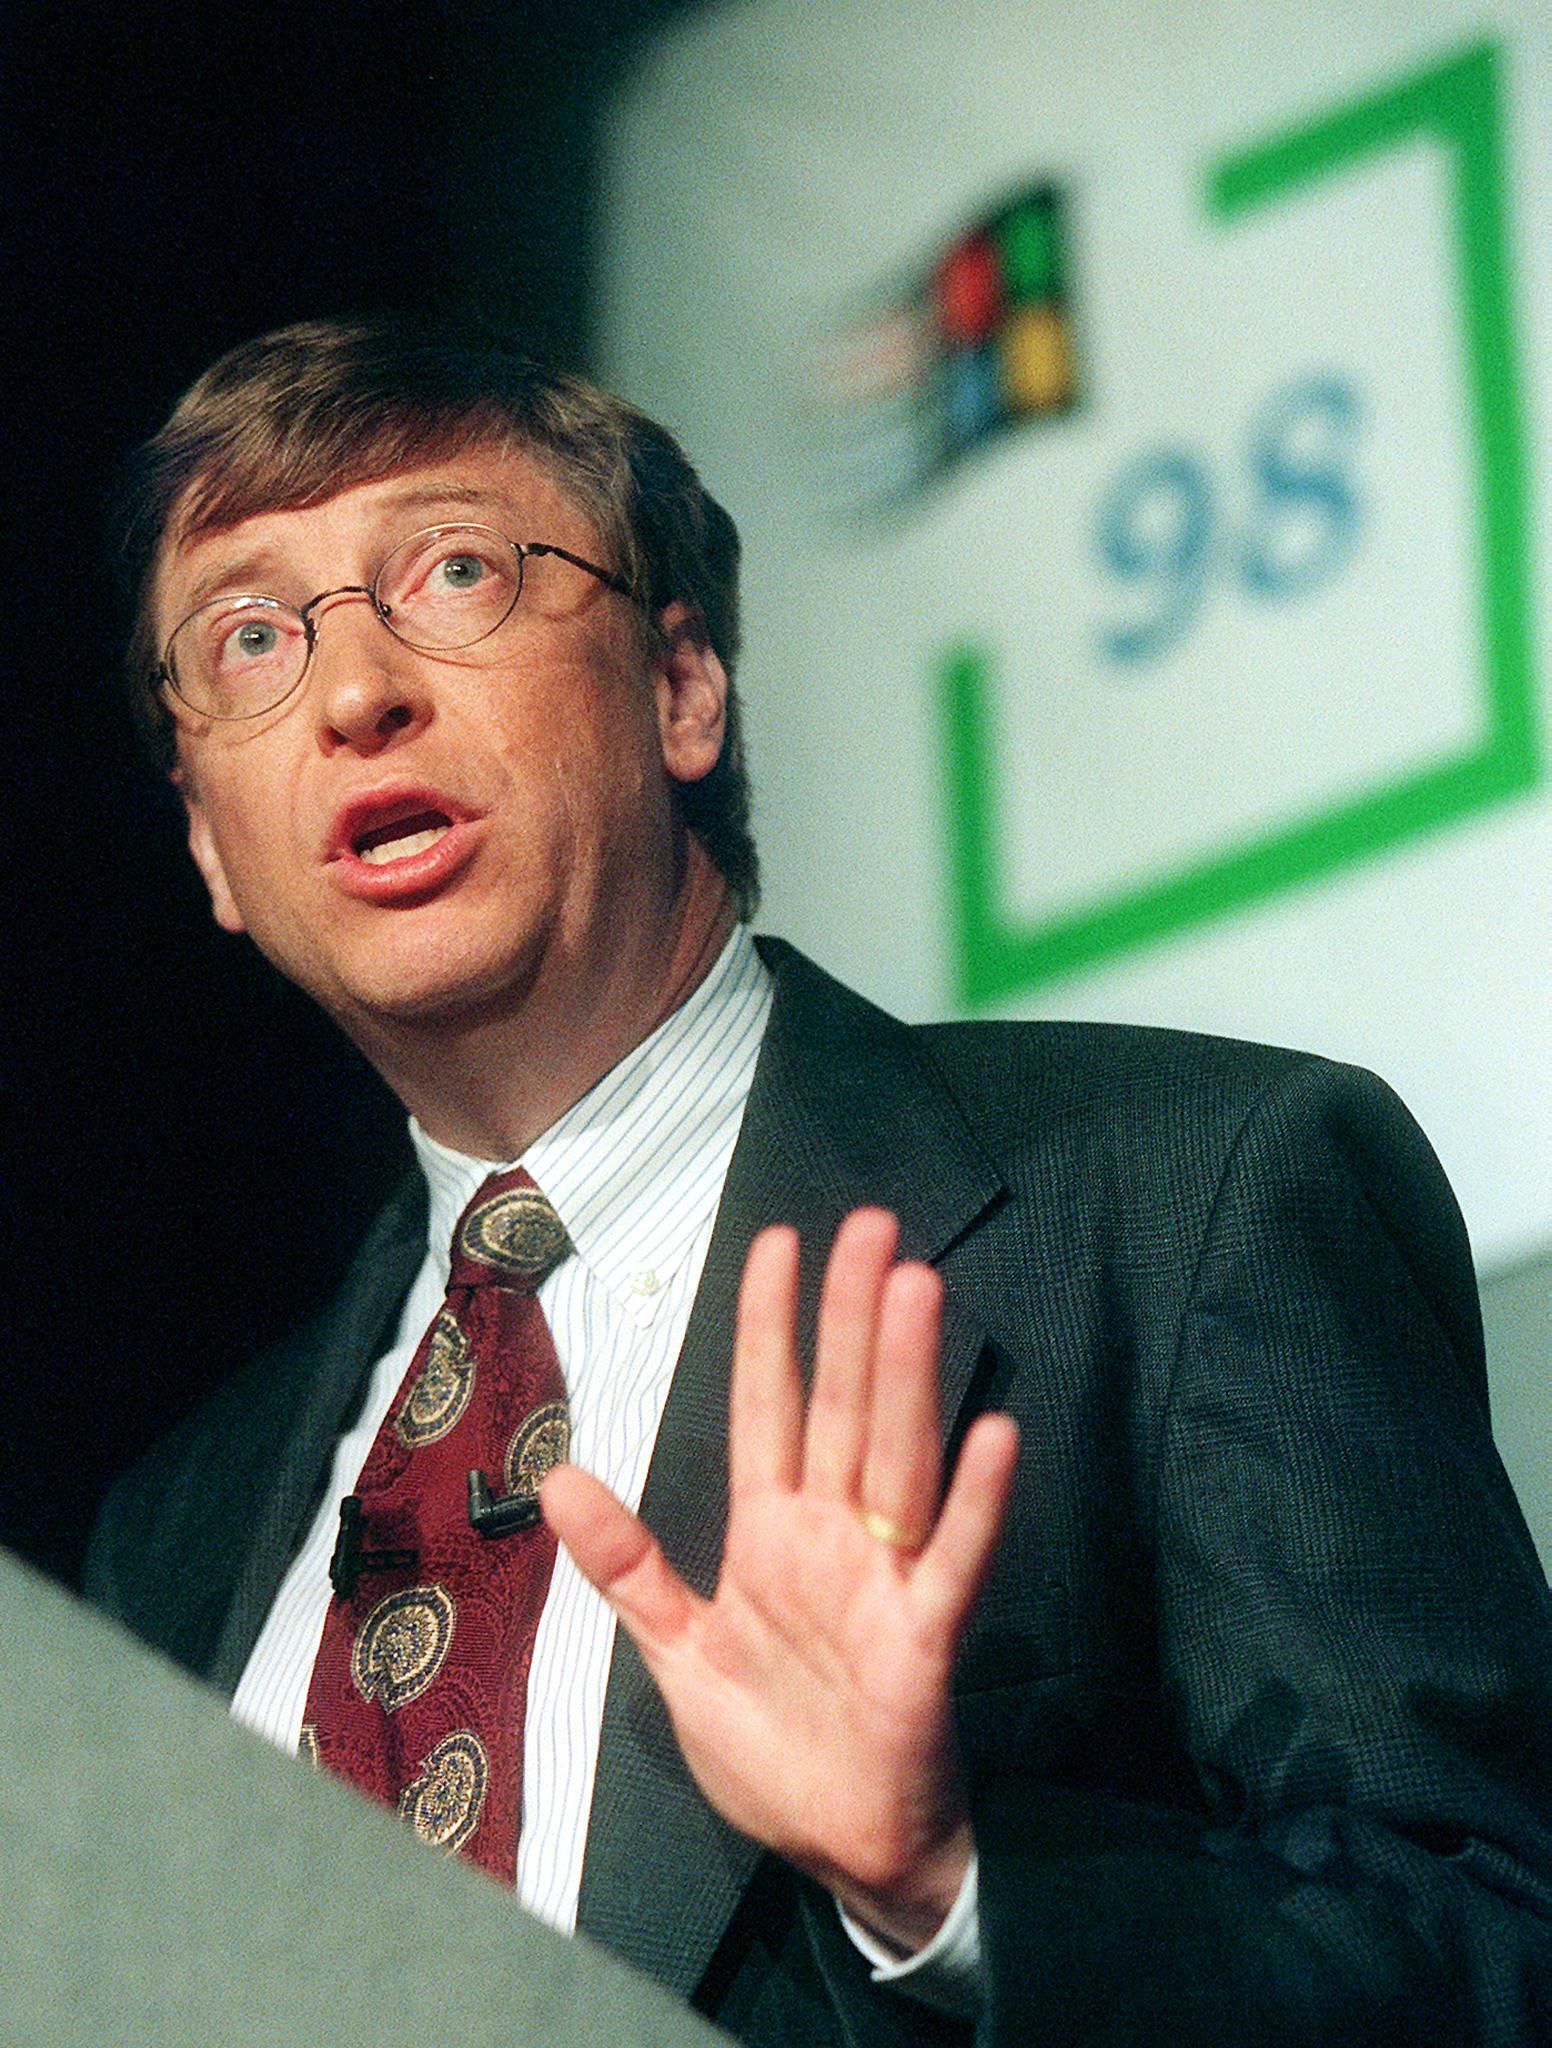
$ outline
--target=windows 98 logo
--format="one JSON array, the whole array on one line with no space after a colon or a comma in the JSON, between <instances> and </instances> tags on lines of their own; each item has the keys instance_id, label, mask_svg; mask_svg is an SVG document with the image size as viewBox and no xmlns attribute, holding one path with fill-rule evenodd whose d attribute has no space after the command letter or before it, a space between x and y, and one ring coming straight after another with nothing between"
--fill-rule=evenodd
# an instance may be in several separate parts
<instances>
[{"instance_id":1,"label":"windows 98 logo","mask_svg":"<svg viewBox=\"0 0 1552 2048\"><path fill-rule=\"evenodd\" d=\"M1537 786L1541 775L1525 434L1518 388L1499 44L1486 38L1350 96L1290 109L1290 120L1179 160L1180 233L1152 254L1162 285L1140 303L1184 318L1175 353L1189 380L1154 412L1151 385L1096 394L1075 315L1071 192L1043 177L946 235L913 271L840 311L817 349L818 421L830 498L882 560L948 506L974 526L969 469L1016 430L1036 474L1039 427L1085 408L1082 433L1062 438L1061 515L1043 528L1037 577L989 524L985 561L946 581L942 642L926 656L935 670L945 889L958 1000L980 1008L1334 872ZM1024 637L986 593L1022 575L1055 597ZM1079 764L1071 813L1037 793L1055 761ZM1084 187L1090 230L1109 194L1097 170ZM1115 304L1085 304L1088 321L1120 320ZM1130 305L1129 346L1148 328Z\"/></svg>"}]
</instances>

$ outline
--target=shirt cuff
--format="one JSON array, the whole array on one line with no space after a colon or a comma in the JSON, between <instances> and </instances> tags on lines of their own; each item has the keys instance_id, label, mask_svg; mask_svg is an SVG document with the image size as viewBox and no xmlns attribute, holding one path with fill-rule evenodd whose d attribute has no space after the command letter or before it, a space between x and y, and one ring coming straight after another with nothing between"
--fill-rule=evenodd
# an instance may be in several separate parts
<instances>
[{"instance_id":1,"label":"shirt cuff","mask_svg":"<svg viewBox=\"0 0 1552 2048\"><path fill-rule=\"evenodd\" d=\"M973 1852L956 1900L936 1934L922 1949L901 1960L847 1913L837 1900L837 1910L848 1938L872 1966L872 1980L913 1997L953 2017L974 2020L980 2015L984 1990L978 1912L978 1858Z\"/></svg>"}]
</instances>

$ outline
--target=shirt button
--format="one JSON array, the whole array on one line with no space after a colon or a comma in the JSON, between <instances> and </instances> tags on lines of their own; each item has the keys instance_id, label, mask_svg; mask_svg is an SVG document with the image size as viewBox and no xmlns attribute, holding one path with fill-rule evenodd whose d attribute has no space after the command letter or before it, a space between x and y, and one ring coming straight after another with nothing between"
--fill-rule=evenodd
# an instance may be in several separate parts
<instances>
[{"instance_id":1,"label":"shirt button","mask_svg":"<svg viewBox=\"0 0 1552 2048\"><path fill-rule=\"evenodd\" d=\"M633 1277L632 1291L638 1295L650 1298L659 1291L662 1283L655 1269L648 1268L639 1270Z\"/></svg>"}]
</instances>

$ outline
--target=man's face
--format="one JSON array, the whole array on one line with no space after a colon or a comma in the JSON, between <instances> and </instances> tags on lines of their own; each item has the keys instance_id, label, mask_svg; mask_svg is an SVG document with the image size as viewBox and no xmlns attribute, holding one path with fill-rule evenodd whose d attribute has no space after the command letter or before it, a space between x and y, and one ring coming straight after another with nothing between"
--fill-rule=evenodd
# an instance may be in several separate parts
<instances>
[{"instance_id":1,"label":"man's face","mask_svg":"<svg viewBox=\"0 0 1552 2048\"><path fill-rule=\"evenodd\" d=\"M486 642L457 652L421 653L397 642L361 596L332 596L316 611L317 643L303 684L285 703L256 719L222 724L179 712L177 777L188 811L191 846L223 928L248 932L269 958L361 1039L387 1024L492 1013L542 988L582 1007L618 998L635 961L645 970L671 922L684 851L672 811L672 783L707 774L720 748L726 683L715 656L689 636L669 634L679 651L650 655L630 601L568 563L544 556L528 563L519 606ZM413 531L444 523L483 523L517 540L550 542L602 563L602 544L586 518L531 459L493 446L346 489L318 506L258 515L168 550L157 571L154 607L162 636L207 598L242 591L305 604L320 591L370 583L384 557Z\"/></svg>"}]
</instances>

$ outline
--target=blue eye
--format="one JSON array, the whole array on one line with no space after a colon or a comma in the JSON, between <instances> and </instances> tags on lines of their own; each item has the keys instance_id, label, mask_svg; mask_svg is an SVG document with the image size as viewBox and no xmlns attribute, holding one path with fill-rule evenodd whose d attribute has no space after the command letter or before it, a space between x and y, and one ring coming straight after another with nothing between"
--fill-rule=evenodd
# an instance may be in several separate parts
<instances>
[{"instance_id":1,"label":"blue eye","mask_svg":"<svg viewBox=\"0 0 1552 2048\"><path fill-rule=\"evenodd\" d=\"M274 652L278 644L279 636L277 628L268 622L249 621L240 626L228 637L227 649L235 658L245 660L261 658Z\"/></svg>"},{"instance_id":2,"label":"blue eye","mask_svg":"<svg viewBox=\"0 0 1552 2048\"><path fill-rule=\"evenodd\" d=\"M437 564L430 580L450 592L464 591L474 587L489 574L489 565L477 555L470 553L448 555Z\"/></svg>"},{"instance_id":3,"label":"blue eye","mask_svg":"<svg viewBox=\"0 0 1552 2048\"><path fill-rule=\"evenodd\" d=\"M497 532L477 526L431 528L408 537L383 562L373 585L381 616L404 643L426 649L456 649L476 644L496 629L512 609L521 583L521 562L514 545Z\"/></svg>"}]
</instances>

